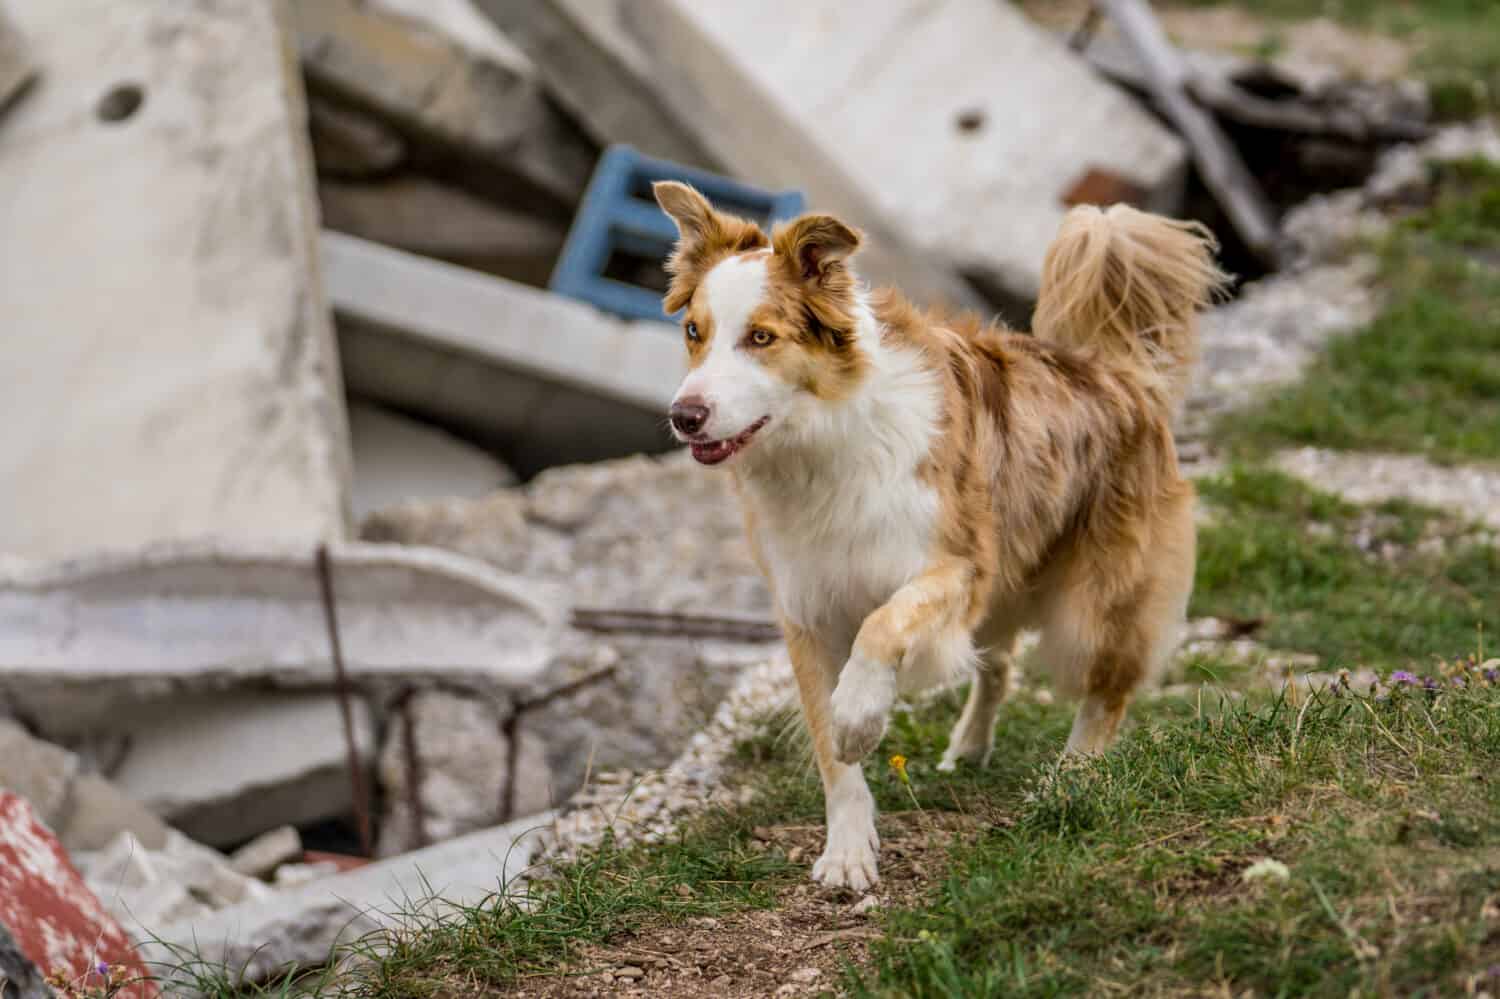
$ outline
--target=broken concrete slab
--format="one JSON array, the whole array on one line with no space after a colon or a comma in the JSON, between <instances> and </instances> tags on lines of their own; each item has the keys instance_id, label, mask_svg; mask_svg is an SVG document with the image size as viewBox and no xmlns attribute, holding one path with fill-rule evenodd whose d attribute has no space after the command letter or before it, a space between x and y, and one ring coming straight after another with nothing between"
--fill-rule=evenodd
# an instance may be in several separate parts
<instances>
[{"instance_id":1,"label":"broken concrete slab","mask_svg":"<svg viewBox=\"0 0 1500 999\"><path fill-rule=\"evenodd\" d=\"M401 165L407 154L406 143L400 134L377 117L326 98L310 97L308 102L310 140L319 177L366 179L389 174Z\"/></svg>"},{"instance_id":2,"label":"broken concrete slab","mask_svg":"<svg viewBox=\"0 0 1500 999\"><path fill-rule=\"evenodd\" d=\"M353 505L356 518L409 501L443 497L476 498L515 484L515 474L494 456L431 425L367 402L350 400L349 416L354 455Z\"/></svg>"},{"instance_id":3,"label":"broken concrete slab","mask_svg":"<svg viewBox=\"0 0 1500 999\"><path fill-rule=\"evenodd\" d=\"M160 848L151 850L128 833L122 833L99 851L73 853L73 858L88 885L112 915L126 925L157 925L204 916L215 910L243 902L270 898L274 892L268 885L234 871L224 856L174 831Z\"/></svg>"},{"instance_id":4,"label":"broken concrete slab","mask_svg":"<svg viewBox=\"0 0 1500 999\"><path fill-rule=\"evenodd\" d=\"M132 927L148 959L179 966L185 953L243 976L246 981L260 981L291 964L317 965L327 961L332 948L380 929L411 924L414 913L441 914L455 906L474 905L516 889L553 817L540 815L474 834L277 893L276 897L227 908L200 919L156 927Z\"/></svg>"},{"instance_id":5,"label":"broken concrete slab","mask_svg":"<svg viewBox=\"0 0 1500 999\"><path fill-rule=\"evenodd\" d=\"M164 823L100 775L82 773L79 756L62 747L34 737L13 721L0 718L0 786L26 799L69 851L98 849L123 832L128 832L155 848L164 844L169 830Z\"/></svg>"},{"instance_id":6,"label":"broken concrete slab","mask_svg":"<svg viewBox=\"0 0 1500 999\"><path fill-rule=\"evenodd\" d=\"M57 564L13 563L0 566L0 692L48 735L91 731L135 701L253 681L273 685L332 688L333 680L328 629L314 551L274 546L182 545L154 547L138 553L95 556ZM567 610L559 588L504 575L477 561L438 550L359 543L329 545L339 629L347 673L354 684L454 681L481 688L504 688L528 681L547 665Z\"/></svg>"},{"instance_id":7,"label":"broken concrete slab","mask_svg":"<svg viewBox=\"0 0 1500 999\"><path fill-rule=\"evenodd\" d=\"M514 196L517 183L563 207L575 204L584 190L597 151L572 124L546 102L539 84L514 66L486 59L409 19L349 0L291 4L302 61L312 90L376 113L406 134L413 145L432 144L468 160L474 168L469 175L498 194Z\"/></svg>"},{"instance_id":8,"label":"broken concrete slab","mask_svg":"<svg viewBox=\"0 0 1500 999\"><path fill-rule=\"evenodd\" d=\"M281 826L262 834L239 848L229 858L230 867L236 872L248 877L269 879L280 866L300 860L303 852L301 836L295 827Z\"/></svg>"},{"instance_id":9,"label":"broken concrete slab","mask_svg":"<svg viewBox=\"0 0 1500 999\"><path fill-rule=\"evenodd\" d=\"M563 221L502 205L473 195L464 190L418 175L402 175L375 182L352 183L324 178L318 185L324 225L334 231L540 287L546 285L562 249L567 231Z\"/></svg>"},{"instance_id":10,"label":"broken concrete slab","mask_svg":"<svg viewBox=\"0 0 1500 999\"><path fill-rule=\"evenodd\" d=\"M510 464L522 475L559 462L584 461L669 446L661 422L685 365L678 330L664 323L622 320L560 296L334 232L324 232L324 273L330 297L338 314L345 373L351 392L454 426L478 440L502 448Z\"/></svg>"},{"instance_id":11,"label":"broken concrete slab","mask_svg":"<svg viewBox=\"0 0 1500 999\"><path fill-rule=\"evenodd\" d=\"M225 848L282 825L306 825L352 813L355 807L349 771L350 763L338 698L332 694L264 693L237 692L228 696L202 695L139 706L112 724L130 737L130 750L112 778L121 788L197 841ZM367 703L356 696L351 702L354 744L361 769L372 763L375 752L375 726Z\"/></svg>"},{"instance_id":12,"label":"broken concrete slab","mask_svg":"<svg viewBox=\"0 0 1500 999\"><path fill-rule=\"evenodd\" d=\"M619 0L477 0L477 6L531 59L548 91L577 119L600 145L623 143L634 146L648 155L713 170L722 170L723 164L665 103L652 83L652 61L625 28L625 5Z\"/></svg>"},{"instance_id":13,"label":"broken concrete slab","mask_svg":"<svg viewBox=\"0 0 1500 999\"><path fill-rule=\"evenodd\" d=\"M7 236L0 245L0 301L6 302L6 350L26 358L27 378L11 380L0 399L0 421L15 429L0 444L0 551L50 559L100 547L211 535L246 542L288 540L311 544L343 534L349 457L335 344L317 276L316 223L301 87L271 0L227 0L207 10L192 4L121 4L110 0L55 0L12 7L47 81L9 111L0 132L0 206Z\"/></svg>"},{"instance_id":14,"label":"broken concrete slab","mask_svg":"<svg viewBox=\"0 0 1500 999\"><path fill-rule=\"evenodd\" d=\"M901 1L864 6L856 17L838 0L775 0L751 5L719 0L641 0L630 23L656 64L663 95L713 150L742 176L772 187L800 185L818 209L834 211L871 230L877 245L894 236L970 277L994 299L1022 302L1035 298L1044 254L1065 212L1070 189L1092 171L1108 172L1144 193L1144 207L1172 212L1182 194L1187 156L1181 142L1127 95L1100 79L1082 60L1008 4ZM865 271L879 281L897 276L866 257ZM1064 128L1055 109L1068 109Z\"/></svg>"}]
</instances>

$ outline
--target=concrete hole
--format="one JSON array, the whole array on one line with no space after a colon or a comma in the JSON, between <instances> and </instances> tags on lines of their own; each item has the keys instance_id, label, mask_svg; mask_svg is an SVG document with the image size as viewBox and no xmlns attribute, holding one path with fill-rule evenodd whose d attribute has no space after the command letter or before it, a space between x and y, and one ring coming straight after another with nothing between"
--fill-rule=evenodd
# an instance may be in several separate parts
<instances>
[{"instance_id":1,"label":"concrete hole","mask_svg":"<svg viewBox=\"0 0 1500 999\"><path fill-rule=\"evenodd\" d=\"M973 134L979 132L984 126L986 122L986 116L983 110L976 108L970 108L959 112L955 119L955 124L959 132L965 134Z\"/></svg>"},{"instance_id":2,"label":"concrete hole","mask_svg":"<svg viewBox=\"0 0 1500 999\"><path fill-rule=\"evenodd\" d=\"M121 122L133 116L143 104L145 97L144 89L136 83L121 83L110 89L100 100L96 108L96 115L102 121L109 123Z\"/></svg>"}]
</instances>

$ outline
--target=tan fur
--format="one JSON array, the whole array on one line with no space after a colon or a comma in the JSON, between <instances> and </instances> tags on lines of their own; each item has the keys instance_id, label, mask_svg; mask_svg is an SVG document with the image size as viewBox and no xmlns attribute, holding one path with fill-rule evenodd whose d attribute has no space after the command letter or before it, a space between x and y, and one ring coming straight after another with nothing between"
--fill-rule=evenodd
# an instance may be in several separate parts
<instances>
[{"instance_id":1,"label":"tan fur","mask_svg":"<svg viewBox=\"0 0 1500 999\"><path fill-rule=\"evenodd\" d=\"M1105 212L1089 207L1071 210L1047 256L1033 336L921 311L892 290L868 298L885 345L917 351L941 387L940 427L925 458L910 471L937 492L939 508L934 545L924 570L898 588L864 618L851 648L786 621L785 629L819 766L829 789L880 733L839 715L843 683L879 680L882 670L913 671L979 644L984 662L953 734L947 762L988 756L995 715L1006 690L1017 633L1040 628L1042 653L1061 692L1082 698L1068 751L1098 753L1113 741L1130 698L1171 651L1191 587L1194 563L1193 488L1180 476L1170 422L1196 354L1195 314L1223 285L1206 229L1117 206ZM868 372L850 341L858 294L844 262L859 238L840 223L822 216L793 223L773 236L769 302L757 317L778 332L778 353L764 360L797 384L838 386L829 398L848 396ZM748 238L735 221L697 223L717 241L719 257L699 246L675 255L673 295L688 301L708 265ZM753 544L761 512L741 488Z\"/></svg>"}]
</instances>

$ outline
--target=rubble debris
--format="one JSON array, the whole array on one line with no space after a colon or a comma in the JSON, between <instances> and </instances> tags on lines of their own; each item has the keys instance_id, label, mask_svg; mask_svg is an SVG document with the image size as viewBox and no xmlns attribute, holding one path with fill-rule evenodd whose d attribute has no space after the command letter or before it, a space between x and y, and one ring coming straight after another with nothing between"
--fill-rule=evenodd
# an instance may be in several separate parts
<instances>
[{"instance_id":1,"label":"rubble debris","mask_svg":"<svg viewBox=\"0 0 1500 999\"><path fill-rule=\"evenodd\" d=\"M129 832L156 849L165 843L168 831L164 823L111 782L96 774L83 773L77 754L32 736L15 722L0 717L0 786L25 798L66 849L71 851L98 849L122 832Z\"/></svg>"},{"instance_id":2,"label":"rubble debris","mask_svg":"<svg viewBox=\"0 0 1500 999\"><path fill-rule=\"evenodd\" d=\"M379 776L387 799L376 856L389 857L500 823L508 789L511 747L495 702L445 691L420 691L412 693L394 713L379 758Z\"/></svg>"},{"instance_id":3,"label":"rubble debris","mask_svg":"<svg viewBox=\"0 0 1500 999\"><path fill-rule=\"evenodd\" d=\"M224 856L173 830L159 849L149 849L127 831L97 852L74 852L73 859L88 885L110 914L129 932L137 934L174 921L198 919L216 910L242 902L271 898L274 889L260 881L234 871Z\"/></svg>"},{"instance_id":4,"label":"rubble debris","mask_svg":"<svg viewBox=\"0 0 1500 999\"><path fill-rule=\"evenodd\" d=\"M200 842L216 846L231 846L281 825L304 825L349 814L354 806L338 698L328 694L262 693L237 692L231 697L206 695L157 701L136 707L114 725L130 736L130 750L113 778L118 785L172 824ZM375 751L374 722L367 705L355 699L353 717L354 738L361 766L371 765Z\"/></svg>"},{"instance_id":5,"label":"rubble debris","mask_svg":"<svg viewBox=\"0 0 1500 999\"><path fill-rule=\"evenodd\" d=\"M230 869L246 877L266 879L272 877L278 868L297 860L304 854L301 837L296 828L291 826L281 826L261 834L236 850L229 858Z\"/></svg>"},{"instance_id":6,"label":"rubble debris","mask_svg":"<svg viewBox=\"0 0 1500 999\"><path fill-rule=\"evenodd\" d=\"M406 144L401 135L378 117L325 98L310 95L308 102L311 147L320 177L361 180L389 175L401 165L407 156Z\"/></svg>"},{"instance_id":7,"label":"rubble debris","mask_svg":"<svg viewBox=\"0 0 1500 999\"><path fill-rule=\"evenodd\" d=\"M3 7L0 5L0 114L35 78L37 70L28 52L25 40Z\"/></svg>"},{"instance_id":8,"label":"rubble debris","mask_svg":"<svg viewBox=\"0 0 1500 999\"><path fill-rule=\"evenodd\" d=\"M51 0L12 8L47 82L8 111L0 135L6 237L0 249L0 299L6 303L6 350L26 358L26 379L12 379L0 401L0 419L27 432L6 434L0 448L0 551L39 558L209 534L235 541L299 540L309 545L343 533L349 458L333 335L316 277L316 207L312 196L301 87L270 0L227 0L207 12L196 4L147 4L123 18L112 0Z\"/></svg>"},{"instance_id":9,"label":"rubble debris","mask_svg":"<svg viewBox=\"0 0 1500 999\"><path fill-rule=\"evenodd\" d=\"M534 74L535 68L520 48L477 9L471 0L364 0L370 5L388 13L418 22L478 56L521 73Z\"/></svg>"},{"instance_id":10,"label":"rubble debris","mask_svg":"<svg viewBox=\"0 0 1500 999\"><path fill-rule=\"evenodd\" d=\"M103 986L98 968L119 968L127 981L145 978L146 968L126 933L101 905L71 863L65 850L24 799L0 788L0 973L20 984L62 973L68 981ZM141 979L110 993L119 999L154 999L158 990ZM50 996L50 990L32 991L32 995ZM8 999L12 991L9 984L4 988Z\"/></svg>"},{"instance_id":11,"label":"rubble debris","mask_svg":"<svg viewBox=\"0 0 1500 999\"><path fill-rule=\"evenodd\" d=\"M372 512L412 500L441 497L478 498L515 483L515 474L494 456L432 426L367 402L352 398L349 403L349 419L354 458L353 509L357 520Z\"/></svg>"},{"instance_id":12,"label":"rubble debris","mask_svg":"<svg viewBox=\"0 0 1500 999\"><path fill-rule=\"evenodd\" d=\"M4 985L6 999L54 999L53 993L45 982L42 971L24 954L4 926L0 924L0 982Z\"/></svg>"},{"instance_id":13,"label":"rubble debris","mask_svg":"<svg viewBox=\"0 0 1500 999\"><path fill-rule=\"evenodd\" d=\"M572 605L636 609L629 621L639 624L641 609L652 622L712 606L737 625L714 638L572 631L565 635L549 668L510 696L516 712L508 719L516 754L510 816L562 799L581 783L589 769L666 764L708 717L744 667L769 655L763 623L771 619L771 597L744 540L739 513L723 477L706 475L683 453L660 459L641 457L547 470L527 485L473 501L445 500L407 504L367 517L362 529L365 538L449 548L538 580L566 586ZM583 623L600 623L586 614Z\"/></svg>"},{"instance_id":14,"label":"rubble debris","mask_svg":"<svg viewBox=\"0 0 1500 999\"><path fill-rule=\"evenodd\" d=\"M623 321L559 296L334 232L324 232L324 276L329 297L339 317L341 355L349 391L461 430L472 439L504 446L508 463L523 475L549 465L662 449L668 443L661 417L675 391L684 363L678 330L664 323Z\"/></svg>"},{"instance_id":15,"label":"rubble debris","mask_svg":"<svg viewBox=\"0 0 1500 999\"><path fill-rule=\"evenodd\" d=\"M548 90L584 127L600 146L627 143L650 155L701 168L720 170L727 165L706 148L694 131L668 108L652 81L652 59L637 45L625 28L626 9L622 0L476 0L476 6L528 55Z\"/></svg>"},{"instance_id":16,"label":"rubble debris","mask_svg":"<svg viewBox=\"0 0 1500 999\"><path fill-rule=\"evenodd\" d=\"M1182 194L1187 159L1181 142L1126 94L1095 76L1086 63L1007 3L934 4L913 0L872 5L853 18L837 0L780 0L752 5L696 0L641 0L631 24L657 65L663 95L737 173L765 186L801 186L815 208L836 212L872 232L871 244L913 248L922 260L956 268L1019 319L1038 289L1043 256L1066 209L1062 196L1088 169L1107 169L1150 193L1144 208L1175 212ZM862 251L863 269L873 281L893 281L923 300L935 297L933 284ZM1069 109L1066 128L1036 98L1047 93L1046 107ZM903 141L889 141L894 128Z\"/></svg>"},{"instance_id":17,"label":"rubble debris","mask_svg":"<svg viewBox=\"0 0 1500 999\"><path fill-rule=\"evenodd\" d=\"M93 556L55 565L24 563L0 567L0 688L16 710L49 736L101 730L142 704L162 697L250 682L302 688L331 686L330 647L314 553L276 546L202 545L156 546L134 554ZM567 612L560 588L501 574L477 561L438 550L359 543L331 545L340 635L349 676L355 684L456 681L481 689L512 687L540 674L552 656Z\"/></svg>"},{"instance_id":18,"label":"rubble debris","mask_svg":"<svg viewBox=\"0 0 1500 999\"><path fill-rule=\"evenodd\" d=\"M1145 0L1097 0L1145 67L1148 85L1156 103L1184 136L1203 181L1216 197L1244 243L1269 269L1280 267L1284 254L1275 214L1256 179L1248 172L1237 150L1209 113L1197 105L1188 91L1191 79L1185 62L1168 40Z\"/></svg>"},{"instance_id":19,"label":"rubble debris","mask_svg":"<svg viewBox=\"0 0 1500 999\"><path fill-rule=\"evenodd\" d=\"M290 5L299 49L311 92L373 112L405 134L414 152L425 145L448 151L468 165L465 178L500 197L523 197L517 185L565 210L582 195L595 154L593 146L547 102L538 83L513 66L491 61L410 20L352 0L325 0Z\"/></svg>"},{"instance_id":20,"label":"rubble debris","mask_svg":"<svg viewBox=\"0 0 1500 999\"><path fill-rule=\"evenodd\" d=\"M178 965L184 952L225 968L248 982L263 981L280 969L299 963L316 966L325 962L336 943L352 941L378 928L405 925L417 911L437 915L458 906L478 904L506 891L531 864L541 831L551 823L551 815L542 815L483 831L276 893L269 898L242 903L197 919L158 927L155 938L142 940L141 949L149 959Z\"/></svg>"}]
</instances>

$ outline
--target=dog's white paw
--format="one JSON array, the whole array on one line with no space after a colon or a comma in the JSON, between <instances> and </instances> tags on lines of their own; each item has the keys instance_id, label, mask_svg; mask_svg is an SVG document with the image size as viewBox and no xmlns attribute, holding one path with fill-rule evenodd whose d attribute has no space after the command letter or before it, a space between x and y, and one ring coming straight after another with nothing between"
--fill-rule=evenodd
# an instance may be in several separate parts
<instances>
[{"instance_id":1,"label":"dog's white paw","mask_svg":"<svg viewBox=\"0 0 1500 999\"><path fill-rule=\"evenodd\" d=\"M830 826L825 851L813 866L813 879L829 887L847 888L859 893L878 883L878 855L879 841L871 815L861 821L853 820Z\"/></svg>"},{"instance_id":2,"label":"dog's white paw","mask_svg":"<svg viewBox=\"0 0 1500 999\"><path fill-rule=\"evenodd\" d=\"M875 749L884 734L896 692L894 669L865 659L857 653L846 663L831 699L831 728L836 758L845 763L855 763Z\"/></svg>"}]
</instances>

